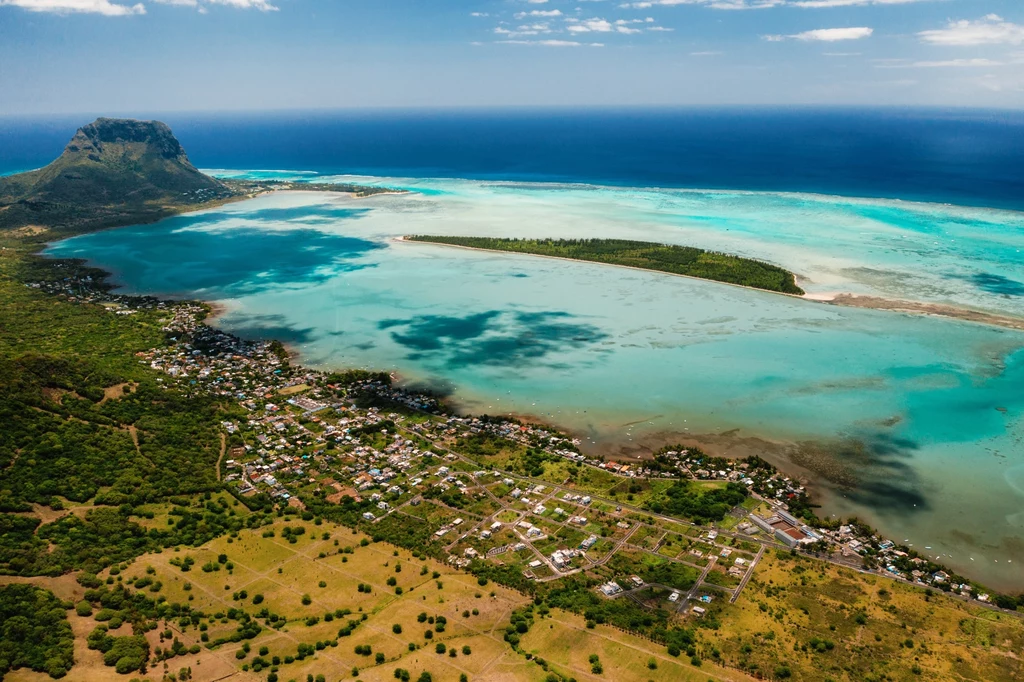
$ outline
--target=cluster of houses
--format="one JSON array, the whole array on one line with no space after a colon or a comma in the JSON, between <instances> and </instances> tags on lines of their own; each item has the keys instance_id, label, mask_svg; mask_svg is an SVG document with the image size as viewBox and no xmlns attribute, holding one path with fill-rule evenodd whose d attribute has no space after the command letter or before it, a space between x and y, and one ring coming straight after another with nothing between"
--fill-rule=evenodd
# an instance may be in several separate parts
<instances>
[{"instance_id":1,"label":"cluster of houses","mask_svg":"<svg viewBox=\"0 0 1024 682\"><path fill-rule=\"evenodd\" d=\"M295 483L320 487L330 502L340 503L346 496L359 501L368 494L377 503L373 518L393 511L385 495L397 496L407 491L392 480L413 468L424 453L410 440L381 428L385 445L372 448L350 432L401 418L375 408L363 409L347 398L348 392L327 384L323 373L292 368L271 343L243 340L204 325L205 307L195 303L177 303L111 293L87 271L59 263L69 272L67 278L30 283L26 285L73 301L103 305L114 314L129 314L142 309L166 311L165 327L170 344L137 354L139 362L165 374L169 381L189 392L210 394L234 399L248 411L248 419L223 422L224 430L232 437L244 436L245 445L235 445L225 463L226 481L236 484L241 494L265 492L301 509L302 503L292 495ZM661 451L650 464L620 464L586 457L578 452L579 441L548 428L509 421L455 416L403 426L430 441L446 440L473 433L487 432L625 477L675 477L736 482L747 487L755 498L771 503L770 515L751 514L736 530L747 535L762 533L790 547L825 547L849 557L860 555L865 564L907 581L935 587L987 602L990 597L936 564L859 526L843 526L836 530L810 527L788 511L788 503L806 494L804 487L761 460L731 461L684 449ZM361 383L382 399L435 415L442 411L437 399L371 380ZM433 475L439 488L467 488L463 479L441 467L433 474L425 472L405 484L416 487ZM548 558L559 569L597 541L593 535L575 548L559 549ZM530 506L530 495L544 493L543 485L513 490L511 495ZM544 536L544 530L522 521L515 528L531 541ZM563 499L586 507L591 497L565 492ZM558 509L573 525L586 526L587 518ZM599 589L615 593L619 586L610 582ZM746 567L737 562L729 570L740 574ZM437 530L439 537L459 524Z\"/></svg>"}]
</instances>

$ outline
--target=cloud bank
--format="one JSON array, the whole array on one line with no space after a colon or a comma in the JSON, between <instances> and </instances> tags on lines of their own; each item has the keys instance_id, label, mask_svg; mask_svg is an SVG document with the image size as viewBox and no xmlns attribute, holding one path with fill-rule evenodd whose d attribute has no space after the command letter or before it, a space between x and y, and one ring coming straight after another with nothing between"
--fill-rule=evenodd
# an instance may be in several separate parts
<instances>
[{"instance_id":1,"label":"cloud bank","mask_svg":"<svg viewBox=\"0 0 1024 682\"><path fill-rule=\"evenodd\" d=\"M146 14L146 7L143 3L126 4L112 0L0 0L0 7L7 6L21 8L28 11L61 14L96 14L106 16L125 16ZM275 11L279 9L267 0L152 0L160 4L195 8L204 14L209 6L218 5L241 9L255 9L261 11Z\"/></svg>"},{"instance_id":2,"label":"cloud bank","mask_svg":"<svg viewBox=\"0 0 1024 682\"><path fill-rule=\"evenodd\" d=\"M1018 45L1024 43L1024 26L1012 23L995 14L990 14L977 21L952 21L943 29L921 31L917 34L922 41L929 44L951 46L970 46L1003 44Z\"/></svg>"},{"instance_id":3,"label":"cloud bank","mask_svg":"<svg viewBox=\"0 0 1024 682\"><path fill-rule=\"evenodd\" d=\"M871 36L874 31L869 27L850 27L844 28L817 29L789 35L765 35L765 39L771 42L779 42L790 39L809 42L813 41L820 42L833 42L863 39Z\"/></svg>"}]
</instances>

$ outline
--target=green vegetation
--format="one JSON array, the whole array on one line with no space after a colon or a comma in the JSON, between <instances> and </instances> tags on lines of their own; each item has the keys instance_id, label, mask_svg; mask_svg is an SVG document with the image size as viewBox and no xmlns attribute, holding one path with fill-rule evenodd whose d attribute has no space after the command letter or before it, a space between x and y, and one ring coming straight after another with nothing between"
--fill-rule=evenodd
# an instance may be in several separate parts
<instances>
[{"instance_id":1,"label":"green vegetation","mask_svg":"<svg viewBox=\"0 0 1024 682\"><path fill-rule=\"evenodd\" d=\"M722 520L731 509L740 504L746 499L748 492L744 486L737 483L729 483L723 487L706 488L695 482L679 480L666 490L662 499L650 502L648 506L652 511L690 519L697 523L708 523Z\"/></svg>"},{"instance_id":2,"label":"green vegetation","mask_svg":"<svg viewBox=\"0 0 1024 682\"><path fill-rule=\"evenodd\" d=\"M365 197L388 193L393 193L397 191L387 187L360 185L348 183L295 182L274 180L262 180L257 183L247 183L243 181L224 181L227 185L232 186L237 185L258 184L269 189L284 189L318 192L325 192L353 194L357 197Z\"/></svg>"},{"instance_id":3,"label":"green vegetation","mask_svg":"<svg viewBox=\"0 0 1024 682\"><path fill-rule=\"evenodd\" d=\"M517 239L482 237L416 236L408 236L408 240L509 252L548 256L632 267L728 283L788 294L801 295L805 292L796 285L794 274L774 265L756 260L690 247L618 239Z\"/></svg>"},{"instance_id":4,"label":"green vegetation","mask_svg":"<svg viewBox=\"0 0 1024 682\"><path fill-rule=\"evenodd\" d=\"M236 192L218 181L199 172L189 161L182 147L166 125L159 122L101 118L79 129L60 157L45 168L0 179L0 230L39 225L66 232L76 232L136 222L149 222L203 204L236 196Z\"/></svg>"},{"instance_id":5,"label":"green vegetation","mask_svg":"<svg viewBox=\"0 0 1024 682\"><path fill-rule=\"evenodd\" d=\"M0 681L9 671L24 668L47 673L52 677L59 678L67 674L74 663L74 636L66 614L68 607L48 591L31 585L14 584L0 587Z\"/></svg>"},{"instance_id":6,"label":"green vegetation","mask_svg":"<svg viewBox=\"0 0 1024 682\"><path fill-rule=\"evenodd\" d=\"M300 510L261 494L235 500L218 479L217 460L247 444L243 434L223 435L220 423L251 418L230 395L199 391L159 374L135 354L167 347L167 307L152 299L123 317L61 289L63 300L24 284L76 281L103 274L72 261L42 261L30 255L45 237L24 230L0 235L0 548L0 574L29 576L57 593L26 585L0 586L0 675L20 667L65 676L74 665L72 628L85 633L100 675L153 675L171 659L214 654L271 682L288 679L324 680L325 674L308 669L329 646L357 676L385 663L443 668L436 673L392 669L396 679L451 679L464 666L473 677L512 648L557 681L573 670L615 680L698 679L696 667L727 666L759 678L910 679L904 673L936 678L1017 679L1022 633L1017 620L893 583L891 592L875 588L878 576L864 576L785 552L767 558L735 604L715 586L739 582L716 567L703 581L715 597L703 619L685 618L666 602L670 590L689 590L702 572L685 551L712 548L695 540L700 529L648 517L626 545L612 549L640 518L639 507L704 523L720 522L749 495L743 484L656 479L628 479L550 454L548 434L514 441L483 431L453 438L456 451L477 461L443 460L463 482L476 465L504 470L488 486L420 487L397 475L395 490L380 490L397 512L384 515L373 498L357 502L347 493L335 503L314 479L361 444L380 450L404 434L423 451L422 466L433 469L451 443L408 433L431 418L366 386L390 381L388 374L349 370L322 377L331 390L359 404L386 407L387 416L347 429L347 442L307 444L294 452L309 464L297 481L278 468ZM601 537L592 553L610 555L576 573L532 581L514 550L483 559L485 549L510 539L496 532L467 567L472 578L442 563L453 552L434 533L459 515L469 528L500 510L513 482L499 482L501 475L526 475L597 496L585 528L567 525L552 514L504 510L506 525L523 515L548 535L536 545L546 555L559 546L576 547L590 532ZM797 293L791 274L761 263L692 249L622 241L530 242L494 239L507 250L629 265ZM325 391L317 377L296 377L286 362L280 369L291 393ZM610 579L625 585L634 574L649 585L611 600L596 589ZM24 187L31 179L15 178L0 191L58 195L62 185ZM311 433L323 433L322 417L336 408L298 418ZM729 540L736 557L752 557L756 544ZM91 229L100 223L56 223L61 230ZM793 498L791 511L811 515L804 499ZM673 461L661 456L651 466L671 473ZM60 591L68 586L72 569L84 591ZM1000 595L996 603L1011 609L1022 599ZM201 343L201 334L181 332L178 341ZM620 496L632 504L631 511L612 510ZM279 343L270 350L285 361L287 351ZM303 638L285 643L282 630Z\"/></svg>"},{"instance_id":7,"label":"green vegetation","mask_svg":"<svg viewBox=\"0 0 1024 682\"><path fill-rule=\"evenodd\" d=\"M99 306L62 302L21 284L89 272L76 263L44 261L24 254L29 247L19 240L5 240L0 257L0 420L5 426L0 432L0 574L55 575L81 567L92 572L158 547L199 544L222 533L244 527L247 520L225 500L192 500L184 496L220 490L215 464L220 450L219 421L242 413L236 404L165 387L157 373L138 363L134 353L166 343L162 322L168 313L155 306L129 317L119 317ZM138 506L161 501L172 501L171 521L165 528L147 528L135 519ZM49 523L10 512L29 512L33 503L59 511L70 504L83 505L83 513L67 515Z\"/></svg>"}]
</instances>

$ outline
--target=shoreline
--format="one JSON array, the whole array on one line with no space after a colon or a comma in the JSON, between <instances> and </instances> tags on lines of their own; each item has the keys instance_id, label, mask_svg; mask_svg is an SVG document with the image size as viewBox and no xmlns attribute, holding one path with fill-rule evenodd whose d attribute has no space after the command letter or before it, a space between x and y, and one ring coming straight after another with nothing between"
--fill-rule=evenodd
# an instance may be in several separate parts
<instances>
[{"instance_id":1,"label":"shoreline","mask_svg":"<svg viewBox=\"0 0 1024 682\"><path fill-rule=\"evenodd\" d=\"M845 292L792 294L728 282L640 267L541 254L508 251L427 241L411 240L402 235L392 238L393 243L410 244L425 244L430 246L461 249L485 253L548 259L561 261L627 269L642 272L722 285L819 304L844 307L888 311L905 314L946 318L1024 332L1024 318L1020 318L946 304L891 299ZM799 285L799 275L793 274Z\"/></svg>"},{"instance_id":2,"label":"shoreline","mask_svg":"<svg viewBox=\"0 0 1024 682\"><path fill-rule=\"evenodd\" d=\"M657 450L667 445L699 447L710 455L736 460L753 455L763 458L784 475L798 481L815 507L823 512L818 518L826 518L834 515L826 512L832 494L838 493L837 484L821 473L804 468L787 455L799 450L801 443L794 441L775 441L754 435L745 435L736 428L720 432L686 433L664 430L641 436L631 446L612 438L595 445L597 455L603 450L612 455L612 459L621 461L650 459ZM559 427L555 421L526 414L514 414L514 418L575 436L580 434L564 427ZM470 405L452 397L444 397L440 402L459 416L481 416L482 412L474 413ZM226 312L227 308L223 303L193 298L210 311L202 322L210 325ZM303 353L294 344L281 342L290 361L302 369ZM388 371L400 385L406 382L399 370ZM985 584L994 584L991 578L984 578ZM325 371L324 367L317 367L316 371ZM263 337L266 341L275 340L270 337ZM62 259L46 257L51 260Z\"/></svg>"}]
</instances>

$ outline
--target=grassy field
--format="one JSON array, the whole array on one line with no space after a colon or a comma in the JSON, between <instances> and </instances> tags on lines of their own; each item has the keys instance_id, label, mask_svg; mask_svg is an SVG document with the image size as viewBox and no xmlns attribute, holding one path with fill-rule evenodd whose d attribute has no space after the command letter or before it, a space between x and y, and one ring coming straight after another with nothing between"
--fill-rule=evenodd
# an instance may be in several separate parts
<instances>
[{"instance_id":1,"label":"grassy field","mask_svg":"<svg viewBox=\"0 0 1024 682\"><path fill-rule=\"evenodd\" d=\"M719 630L701 630L701 655L707 658L714 648L728 665L778 679L788 674L791 679L825 681L977 680L987 682L1024 679L1020 655L1024 645L1024 623L1018 618L972 606L938 593L929 596L924 590L876 576L862 574L817 561L767 553L736 604L730 605L716 599L708 616L719 626Z\"/></svg>"},{"instance_id":2,"label":"grassy field","mask_svg":"<svg viewBox=\"0 0 1024 682\"><path fill-rule=\"evenodd\" d=\"M664 647L604 626L588 631L579 617L556 609L530 633L529 644L517 652L503 640L512 611L529 602L523 595L492 583L482 587L473 576L384 543L374 543L346 528L327 523L320 525L293 519L219 538L197 548L180 548L142 556L119 572L123 582L146 578L161 585L159 591L143 590L148 596L187 605L208 615L201 625L184 627L172 620L147 634L151 649L171 644L160 636L165 624L186 647L201 645L201 651L153 664L146 674L118 675L102 663L102 654L86 649L85 639L98 623L93 617L68 613L76 638L76 664L67 679L88 682L135 678L154 680L189 667L195 681L229 679L250 682L266 680L269 671L242 670L258 655L267 660L279 657L278 679L303 681L310 674L332 680L351 678L355 667L363 680L392 680L395 668L405 668L414 678L426 670L439 682L460 680L541 681L549 674L530 658L538 656L551 662L551 670L579 679L631 680L662 679L748 679L742 675L694 668L685 657L681 661L667 656ZM288 620L282 628L266 628L247 642L251 650L239 659L243 643L227 643L208 649L203 634L211 641L234 632L236 622L225 617L230 608L254 613L263 608ZM74 603L81 600L86 590L70 575L57 578L0 578L0 582L31 581ZM572 642L581 638L601 653L605 674L591 676L588 664L577 661ZM285 656L296 656L299 644L329 643L311 657L284 664ZM49 677L22 669L6 676L7 682L41 682ZM349 636L338 637L338 629L353 621L357 623ZM177 564L187 556L195 562L186 573ZM110 634L132 634L127 623ZM439 615L448 620L441 632L436 621ZM284 526L290 527L294 543L285 539ZM355 652L366 645L372 653L368 656ZM446 653L437 653L437 643L445 644ZM653 656L657 669L645 667Z\"/></svg>"},{"instance_id":3,"label":"grassy field","mask_svg":"<svg viewBox=\"0 0 1024 682\"><path fill-rule=\"evenodd\" d=\"M330 523L318 524L291 519L216 539L198 548L180 548L142 556L120 571L120 580L149 579L161 587L145 586L147 596L185 604L207 615L199 626L183 626L173 620L147 634L151 649L170 645L159 636L165 627L187 647L200 644L200 651L153 664L144 678L154 681L188 667L196 680L266 681L269 670L244 670L258 656L269 661L277 656L280 682L324 674L327 680L349 679L356 668L360 679L389 680L400 667L417 677L424 670L440 681L472 680L541 681L551 672L582 680L702 680L792 679L814 681L1019 680L1024 672L1019 656L1024 644L1024 625L1020 620L892 581L785 554L767 553L736 605L717 595L699 625L693 649L671 657L665 647L605 625L587 628L583 618L555 608L536 620L516 651L503 640L512 612L529 602L523 595L491 583L482 587L473 576ZM69 617L76 639L76 664L67 678L87 682L120 679L84 641L98 621L70 610ZM281 627L265 627L254 639L207 648L207 642L233 633L238 623L226 617L233 608L253 614L264 608L282 619ZM0 582L33 582L74 603L82 599L85 590L69 575L57 578L1 578ZM4 678L9 682L42 682L47 676L20 669ZM293 661L300 644L313 646L322 644L311 656ZM177 564L188 555L194 562L186 573ZM596 674L589 656L598 655L601 672ZM110 634L132 634L127 623ZM602 573L616 574L611 564ZM352 633L338 636L346 625Z\"/></svg>"},{"instance_id":4,"label":"grassy field","mask_svg":"<svg viewBox=\"0 0 1024 682\"><path fill-rule=\"evenodd\" d=\"M611 627L599 625L592 629L586 629L584 618L554 609L549 617L538 620L521 642L521 648L547 661L552 670L579 680L604 680L618 682L671 681L698 681L703 682L719 680L737 681L754 679L746 674L704 662L699 667L693 665L688 657L672 657L665 652L665 647L628 635ZM594 675L590 658L596 654L603 671Z\"/></svg>"}]
</instances>

